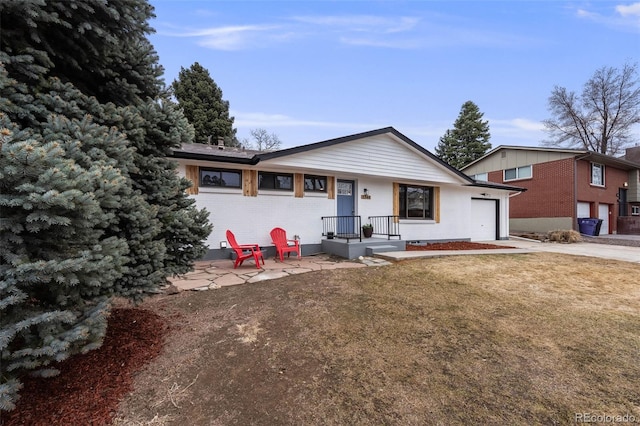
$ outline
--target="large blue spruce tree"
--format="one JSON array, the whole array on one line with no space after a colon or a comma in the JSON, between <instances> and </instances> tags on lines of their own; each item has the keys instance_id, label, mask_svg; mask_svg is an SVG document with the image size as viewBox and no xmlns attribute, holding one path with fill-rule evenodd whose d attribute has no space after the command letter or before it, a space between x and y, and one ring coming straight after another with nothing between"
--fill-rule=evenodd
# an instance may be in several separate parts
<instances>
[{"instance_id":1,"label":"large blue spruce tree","mask_svg":"<svg viewBox=\"0 0 640 426\"><path fill-rule=\"evenodd\" d=\"M146 37L152 30L147 23L153 12L145 0L128 0L68 2L40 0L0 3L0 25L4 34L0 43L0 393L0 410L12 409L18 396L21 378L26 374L55 375L55 362L102 345L111 298L118 295L137 301L159 290L169 275L186 272L206 248L203 243L211 228L206 210L197 210L183 190L190 184L175 174L175 165L166 157L170 149L193 139L193 129L179 110L167 98L157 57Z\"/></svg>"}]
</instances>

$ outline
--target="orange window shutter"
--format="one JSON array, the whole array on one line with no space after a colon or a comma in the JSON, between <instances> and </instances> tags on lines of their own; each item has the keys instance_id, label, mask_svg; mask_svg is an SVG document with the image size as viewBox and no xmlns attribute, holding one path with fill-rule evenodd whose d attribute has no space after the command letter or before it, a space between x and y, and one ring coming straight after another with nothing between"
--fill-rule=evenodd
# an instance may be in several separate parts
<instances>
[{"instance_id":1,"label":"orange window shutter","mask_svg":"<svg viewBox=\"0 0 640 426\"><path fill-rule=\"evenodd\" d=\"M440 187L434 187L434 219L436 223L440 223Z\"/></svg>"},{"instance_id":2,"label":"orange window shutter","mask_svg":"<svg viewBox=\"0 0 640 426\"><path fill-rule=\"evenodd\" d=\"M300 173L295 173L294 176L294 193L295 197L300 198L304 197L304 175Z\"/></svg>"},{"instance_id":3,"label":"orange window shutter","mask_svg":"<svg viewBox=\"0 0 640 426\"><path fill-rule=\"evenodd\" d=\"M331 176L326 176L327 182L327 198L330 199L335 199L335 178Z\"/></svg>"},{"instance_id":4,"label":"orange window shutter","mask_svg":"<svg viewBox=\"0 0 640 426\"><path fill-rule=\"evenodd\" d=\"M190 195L197 195L199 192L199 167L194 165L186 165L186 178L192 182L192 186L186 189L186 193Z\"/></svg>"}]
</instances>

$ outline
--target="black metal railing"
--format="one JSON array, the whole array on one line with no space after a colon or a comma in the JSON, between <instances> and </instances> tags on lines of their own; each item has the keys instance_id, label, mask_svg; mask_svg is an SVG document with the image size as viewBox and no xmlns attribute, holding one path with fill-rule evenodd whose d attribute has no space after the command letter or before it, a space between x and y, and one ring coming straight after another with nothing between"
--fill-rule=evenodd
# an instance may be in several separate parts
<instances>
[{"instance_id":1,"label":"black metal railing","mask_svg":"<svg viewBox=\"0 0 640 426\"><path fill-rule=\"evenodd\" d=\"M373 226L373 235L382 235L386 236L389 240L393 237L398 237L398 239L402 239L401 238L399 226L399 216L368 216L369 223Z\"/></svg>"},{"instance_id":2,"label":"black metal railing","mask_svg":"<svg viewBox=\"0 0 640 426\"><path fill-rule=\"evenodd\" d=\"M322 235L327 237L327 239L331 239L336 238L349 240L354 239L358 239L362 242L361 217L359 216L323 216L321 218L323 222L323 231Z\"/></svg>"}]
</instances>

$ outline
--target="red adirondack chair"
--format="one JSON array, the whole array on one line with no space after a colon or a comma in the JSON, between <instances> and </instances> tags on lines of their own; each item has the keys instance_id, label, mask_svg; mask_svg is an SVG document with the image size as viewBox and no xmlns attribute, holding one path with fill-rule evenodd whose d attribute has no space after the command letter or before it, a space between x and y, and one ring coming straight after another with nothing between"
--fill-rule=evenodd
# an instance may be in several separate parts
<instances>
[{"instance_id":1,"label":"red adirondack chair","mask_svg":"<svg viewBox=\"0 0 640 426\"><path fill-rule=\"evenodd\" d=\"M264 260L262 252L257 244L248 244L242 245L238 244L234 235L230 230L227 230L226 233L227 240L236 254L236 257L234 265L234 270L244 262L242 261L252 258L254 259L256 264L256 268L260 269L260 264L259 260L262 259L262 263L264 266Z\"/></svg>"},{"instance_id":2,"label":"red adirondack chair","mask_svg":"<svg viewBox=\"0 0 640 426\"><path fill-rule=\"evenodd\" d=\"M281 228L277 227L272 229L270 233L273 243L276 247L276 251L279 256L281 261L284 261L284 253L286 253L289 258L291 252L296 252L299 259L301 256L300 248L298 240L293 240L287 239L286 235L286 231ZM288 244L292 242L292 245Z\"/></svg>"}]
</instances>

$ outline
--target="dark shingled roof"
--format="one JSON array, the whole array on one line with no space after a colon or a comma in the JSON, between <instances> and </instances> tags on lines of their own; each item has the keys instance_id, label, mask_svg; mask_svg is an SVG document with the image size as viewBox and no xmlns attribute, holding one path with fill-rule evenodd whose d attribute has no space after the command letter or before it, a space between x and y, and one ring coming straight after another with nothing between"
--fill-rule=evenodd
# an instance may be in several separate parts
<instances>
[{"instance_id":1,"label":"dark shingled roof","mask_svg":"<svg viewBox=\"0 0 640 426\"><path fill-rule=\"evenodd\" d=\"M236 164L244 164L255 165L261 161L314 150L368 137L386 134L392 134L407 144L468 182L467 185L520 192L526 191L525 188L514 186L474 180L459 170L445 162L392 127L387 127L370 131L291 148L268 152L249 150L239 148L221 147L217 145L195 144L183 144L181 148L173 150L173 158L226 162Z\"/></svg>"}]
</instances>

